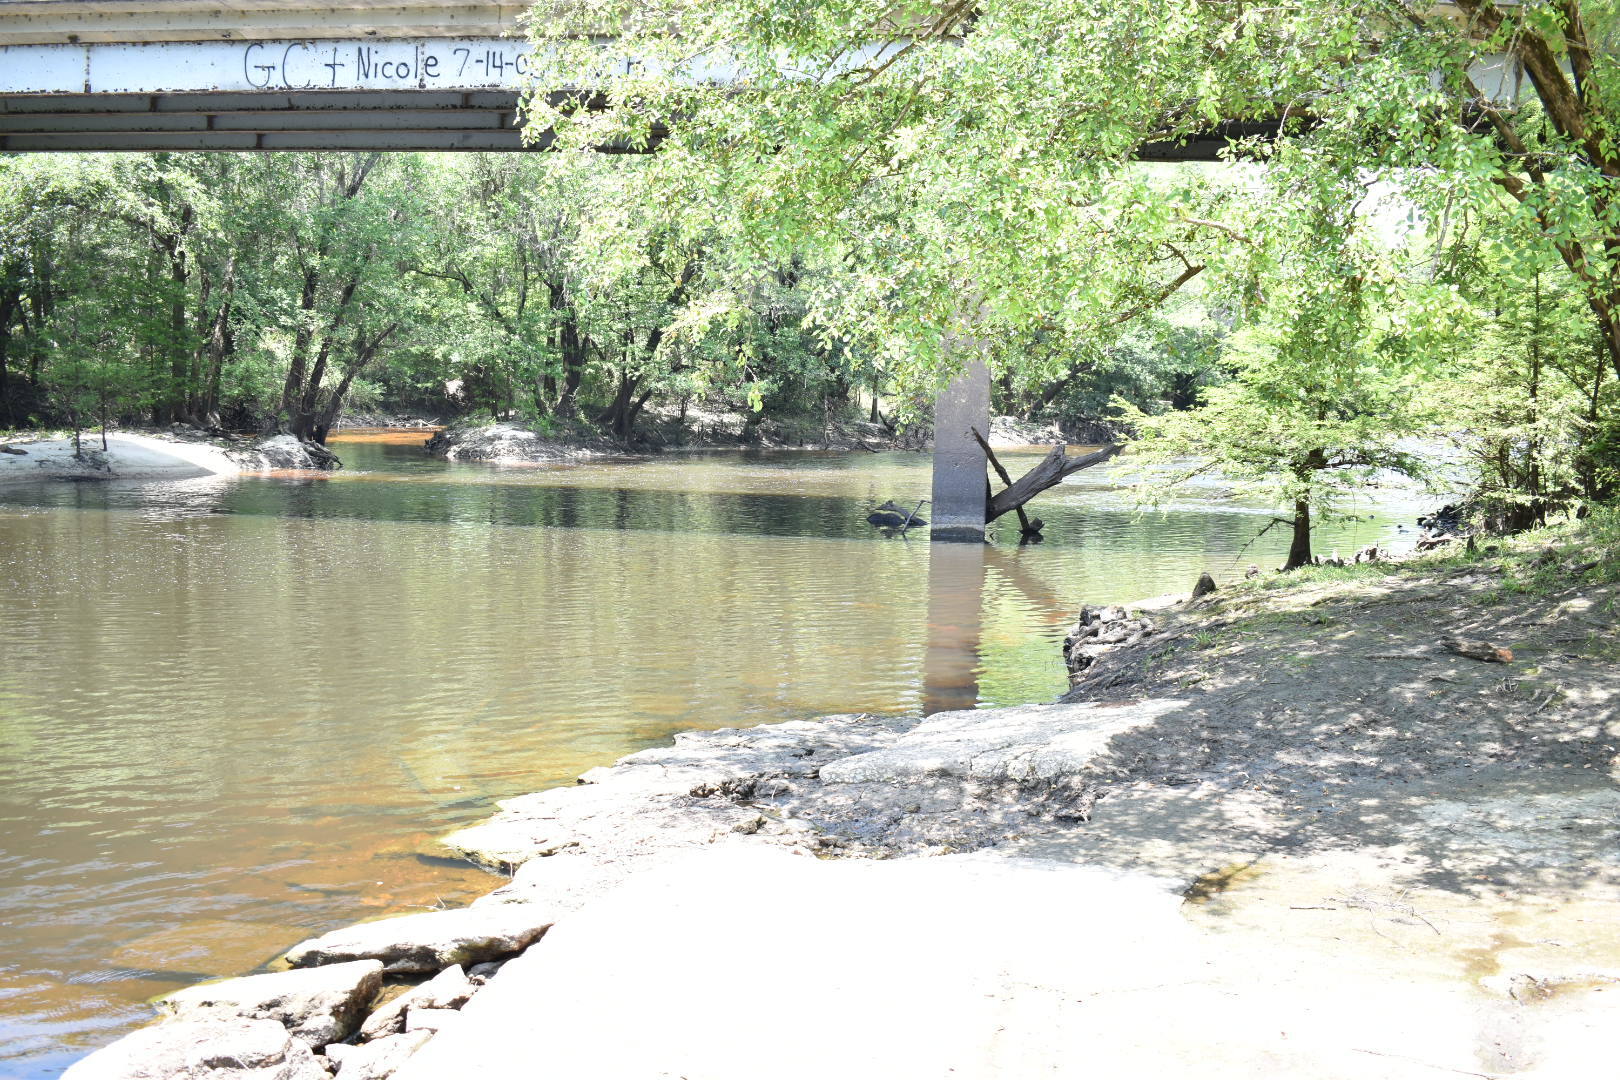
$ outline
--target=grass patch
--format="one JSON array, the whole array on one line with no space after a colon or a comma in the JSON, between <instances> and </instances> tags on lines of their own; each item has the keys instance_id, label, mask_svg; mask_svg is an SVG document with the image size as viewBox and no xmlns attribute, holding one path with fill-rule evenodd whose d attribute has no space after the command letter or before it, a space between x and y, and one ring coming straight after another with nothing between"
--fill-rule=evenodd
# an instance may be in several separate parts
<instances>
[{"instance_id":1,"label":"grass patch","mask_svg":"<svg viewBox=\"0 0 1620 1080\"><path fill-rule=\"evenodd\" d=\"M1230 598L1260 598L1267 594L1319 586L1330 587L1352 585L1386 577L1453 572L1474 567L1504 571L1498 587L1474 596L1471 602L1482 605L1498 604L1508 598L1548 594L1575 585L1600 585L1620 582L1620 505L1594 508L1585 519L1568 518L1513 537L1477 539L1475 552L1458 540L1438 550L1406 559L1339 566L1317 565L1230 584Z\"/></svg>"}]
</instances>

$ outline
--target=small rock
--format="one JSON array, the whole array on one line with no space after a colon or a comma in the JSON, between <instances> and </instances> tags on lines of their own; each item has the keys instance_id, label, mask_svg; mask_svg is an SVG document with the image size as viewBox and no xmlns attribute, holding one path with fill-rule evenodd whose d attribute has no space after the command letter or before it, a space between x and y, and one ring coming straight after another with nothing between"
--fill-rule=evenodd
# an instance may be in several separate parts
<instances>
[{"instance_id":1,"label":"small rock","mask_svg":"<svg viewBox=\"0 0 1620 1080\"><path fill-rule=\"evenodd\" d=\"M766 818L757 815L733 826L731 831L749 836L757 833L766 823Z\"/></svg>"},{"instance_id":2,"label":"small rock","mask_svg":"<svg viewBox=\"0 0 1620 1080\"><path fill-rule=\"evenodd\" d=\"M1510 649L1494 646L1487 642L1454 638L1445 638L1441 640L1442 646L1452 653L1484 662L1509 663L1513 661L1514 655Z\"/></svg>"},{"instance_id":3,"label":"small rock","mask_svg":"<svg viewBox=\"0 0 1620 1080\"><path fill-rule=\"evenodd\" d=\"M326 1080L328 1074L305 1043L293 1037L275 1020L231 1018L169 1021L140 1029L78 1062L64 1074L64 1080Z\"/></svg>"},{"instance_id":4,"label":"small rock","mask_svg":"<svg viewBox=\"0 0 1620 1080\"><path fill-rule=\"evenodd\" d=\"M506 957L521 951L548 930L551 921L527 905L502 905L485 907L446 910L407 915L347 927L300 944L286 954L287 961L296 969L360 959L380 960L389 974L436 973L450 966Z\"/></svg>"},{"instance_id":5,"label":"small rock","mask_svg":"<svg viewBox=\"0 0 1620 1080\"><path fill-rule=\"evenodd\" d=\"M421 1030L413 1032L390 1036L355 1048L353 1053L345 1055L339 1070L339 1080L385 1080L403 1065L407 1059L432 1038L432 1031Z\"/></svg>"},{"instance_id":6,"label":"small rock","mask_svg":"<svg viewBox=\"0 0 1620 1080\"><path fill-rule=\"evenodd\" d=\"M1192 591L1191 599L1196 600L1216 591L1217 586L1212 576L1207 572L1200 575Z\"/></svg>"},{"instance_id":7,"label":"small rock","mask_svg":"<svg viewBox=\"0 0 1620 1080\"><path fill-rule=\"evenodd\" d=\"M378 960L363 960L307 970L279 972L232 979L189 987L160 1000L157 1007L180 1020L238 1017L279 1021L293 1036L312 1048L341 1040L355 1030L367 1006L380 989L383 966Z\"/></svg>"}]
</instances>

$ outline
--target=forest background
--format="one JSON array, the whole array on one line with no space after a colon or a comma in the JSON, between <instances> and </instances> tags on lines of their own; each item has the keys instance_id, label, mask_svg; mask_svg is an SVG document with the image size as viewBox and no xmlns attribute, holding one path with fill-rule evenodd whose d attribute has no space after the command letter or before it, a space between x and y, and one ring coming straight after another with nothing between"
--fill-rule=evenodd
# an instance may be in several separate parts
<instances>
[{"instance_id":1,"label":"forest background","mask_svg":"<svg viewBox=\"0 0 1620 1080\"><path fill-rule=\"evenodd\" d=\"M858 417L890 427L925 424L932 393L972 352L992 365L996 411L1069 425L1106 419L1147 459L1214 469L1290 511L1297 537L1359 487L1460 457L1480 520L1509 532L1612 500L1620 486L1620 159L1612 2L1284 5L1033 1L910 8L845 1L575 4L542 25L552 78L593 86L592 95L536 98L530 129L555 131L557 151L525 155L100 155L0 158L0 426L191 423L325 438L346 408L513 420L549 434L639 442L648 417L722 408L809 434ZM1280 140L1234 142L1222 164L1142 165L1138 150L1245 118L1279 122ZM1510 56L1516 92L1480 88L1479 58ZM720 93L692 73L722 53L743 78Z\"/></svg>"}]
</instances>

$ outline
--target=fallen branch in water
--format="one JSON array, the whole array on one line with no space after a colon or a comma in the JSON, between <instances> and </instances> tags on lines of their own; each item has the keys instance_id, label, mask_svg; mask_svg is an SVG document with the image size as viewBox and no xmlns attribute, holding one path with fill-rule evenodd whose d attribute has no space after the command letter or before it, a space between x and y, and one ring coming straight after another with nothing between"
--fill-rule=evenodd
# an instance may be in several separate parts
<instances>
[{"instance_id":1,"label":"fallen branch in water","mask_svg":"<svg viewBox=\"0 0 1620 1080\"><path fill-rule=\"evenodd\" d=\"M993 521L1006 513L1020 508L1037 494L1061 483L1067 476L1105 461L1119 453L1122 448L1115 443L1097 451L1075 457L1068 457L1064 445L1055 445L1045 458L1022 477L988 499L986 511L986 523ZM975 430L974 435L983 444L983 438Z\"/></svg>"}]
</instances>

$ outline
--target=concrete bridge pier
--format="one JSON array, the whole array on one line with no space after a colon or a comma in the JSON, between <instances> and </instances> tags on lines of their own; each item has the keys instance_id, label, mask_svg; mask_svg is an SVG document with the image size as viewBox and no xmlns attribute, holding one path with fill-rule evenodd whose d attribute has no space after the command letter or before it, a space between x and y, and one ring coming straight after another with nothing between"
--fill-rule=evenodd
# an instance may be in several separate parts
<instances>
[{"instance_id":1,"label":"concrete bridge pier","mask_svg":"<svg viewBox=\"0 0 1620 1080\"><path fill-rule=\"evenodd\" d=\"M985 538L985 519L988 488L986 456L971 431L975 428L988 438L990 410L990 375L984 360L976 356L967 362L963 371L939 392L935 404L935 440L930 517L930 539L934 541L982 543ZM964 349L974 348L976 343L958 340L954 347Z\"/></svg>"}]
</instances>

